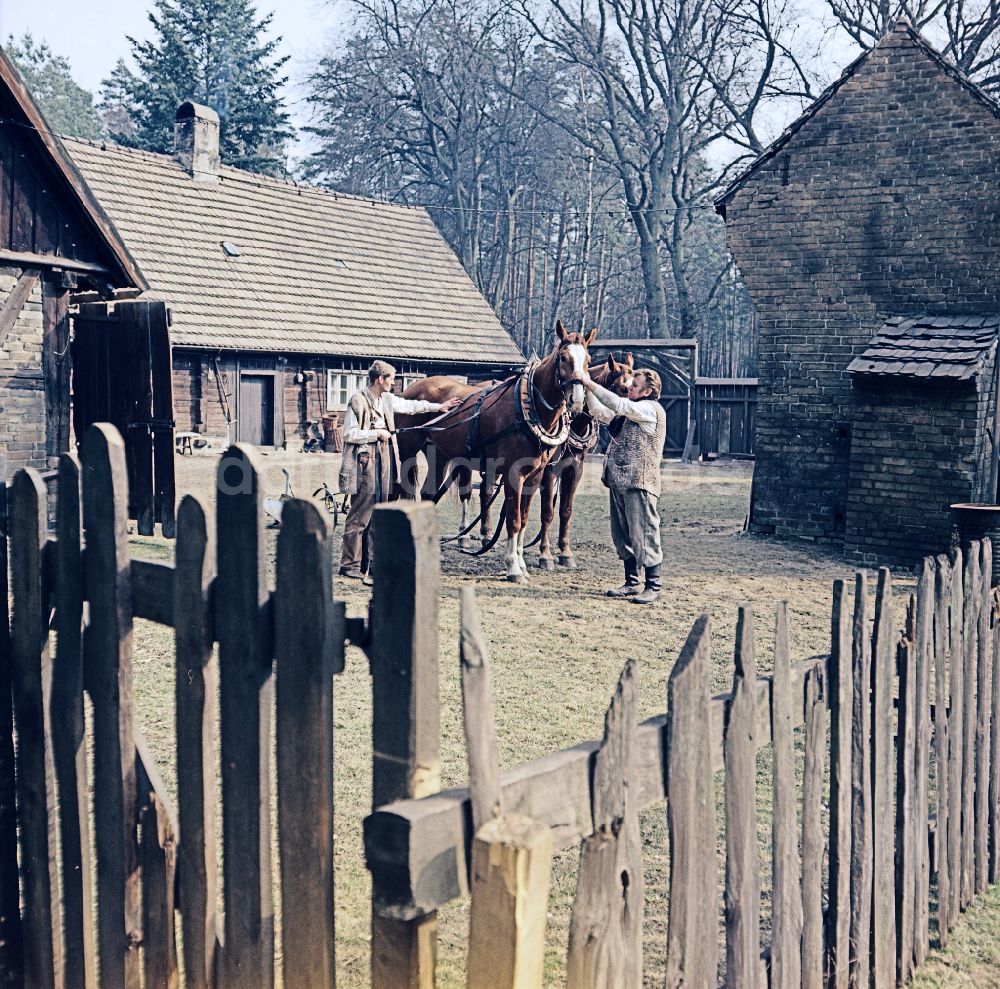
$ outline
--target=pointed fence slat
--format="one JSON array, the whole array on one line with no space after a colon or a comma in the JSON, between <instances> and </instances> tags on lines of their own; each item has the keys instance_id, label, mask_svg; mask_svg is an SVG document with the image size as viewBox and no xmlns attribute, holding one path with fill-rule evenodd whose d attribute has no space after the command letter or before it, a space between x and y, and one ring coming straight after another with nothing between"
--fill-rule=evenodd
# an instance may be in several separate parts
<instances>
[{"instance_id":1,"label":"pointed fence slat","mask_svg":"<svg viewBox=\"0 0 1000 989\"><path fill-rule=\"evenodd\" d=\"M915 907L914 902L916 881L915 862L918 832L926 832L926 827L915 819L915 765L916 707L915 614L916 602L911 594L907 610L905 633L897 645L897 663L899 674L897 768L895 888L896 892L897 964L897 980L901 986L911 979L913 968Z\"/></svg>"},{"instance_id":2,"label":"pointed fence slat","mask_svg":"<svg viewBox=\"0 0 1000 989\"><path fill-rule=\"evenodd\" d=\"M949 695L947 658L950 645L950 630L949 619L951 584L951 569L947 556L939 555L935 562L934 600L935 604L934 637L934 732L936 788L936 828L934 861L937 879L937 917L938 939L941 946L945 947L948 939L951 893L949 863L950 819Z\"/></svg>"},{"instance_id":3,"label":"pointed fence slat","mask_svg":"<svg viewBox=\"0 0 1000 989\"><path fill-rule=\"evenodd\" d=\"M739 607L736 635L734 684L726 721L724 745L725 769L726 880L725 901L726 933L726 967L728 984L739 989L760 989L760 857L757 834L756 794L758 713L757 708L757 672L753 612L749 604Z\"/></svg>"},{"instance_id":4,"label":"pointed fence slat","mask_svg":"<svg viewBox=\"0 0 1000 989\"><path fill-rule=\"evenodd\" d=\"M771 706L773 763L773 802L772 825L773 863L771 963L771 989L799 989L801 981L802 893L798 850L794 752L793 748L790 655L789 651L787 602L779 602L777 609Z\"/></svg>"},{"instance_id":5,"label":"pointed fence slat","mask_svg":"<svg viewBox=\"0 0 1000 989\"><path fill-rule=\"evenodd\" d=\"M868 630L867 579L860 571L856 576L852 637L853 703L852 732L852 834L851 857L851 919L850 928L851 950L850 985L856 989L867 989L870 980L871 962L870 952L872 899L874 814L872 801L871 716L871 641Z\"/></svg>"},{"instance_id":6,"label":"pointed fence slat","mask_svg":"<svg viewBox=\"0 0 1000 989\"><path fill-rule=\"evenodd\" d=\"M925 558L921 572L916 598L914 723L915 733L914 775L915 779L914 804L914 863L915 881L913 927L913 950L914 964L919 967L926 959L929 942L930 873L928 823L930 814L929 787L931 732L930 686L933 660L935 571L932 558Z\"/></svg>"},{"instance_id":7,"label":"pointed fence slat","mask_svg":"<svg viewBox=\"0 0 1000 989\"><path fill-rule=\"evenodd\" d=\"M801 975L803 989L824 989L824 956L822 870L824 839L822 827L823 795L827 733L826 726L826 683L823 669L818 667L808 673L804 711L806 741L803 792L802 858L802 878L801 891L803 918Z\"/></svg>"},{"instance_id":8,"label":"pointed fence slat","mask_svg":"<svg viewBox=\"0 0 1000 989\"><path fill-rule=\"evenodd\" d=\"M285 986L332 989L335 984L334 907L333 672L342 666L337 654L342 653L344 640L343 605L332 600L332 562L329 524L313 503L295 499L285 503L277 549L277 575L274 601L275 645L277 663L276 706L279 836L281 873L283 973Z\"/></svg>"},{"instance_id":9,"label":"pointed fence slat","mask_svg":"<svg viewBox=\"0 0 1000 989\"><path fill-rule=\"evenodd\" d=\"M715 896L706 896L704 891L717 889L715 791L710 748L702 742L706 725L710 724L709 662L710 654L710 632L708 615L699 616L670 674L667 691L666 758L667 814L670 860L668 939L666 989L709 989L717 984L717 921Z\"/></svg>"},{"instance_id":10,"label":"pointed fence slat","mask_svg":"<svg viewBox=\"0 0 1000 989\"><path fill-rule=\"evenodd\" d=\"M606 715L603 742L595 756L592 808L595 833L582 841L578 884L570 921L566 985L570 989L642 989L644 885L641 839L637 812L630 789L634 760L638 687L636 661L627 661Z\"/></svg>"},{"instance_id":11,"label":"pointed fence slat","mask_svg":"<svg viewBox=\"0 0 1000 989\"><path fill-rule=\"evenodd\" d=\"M950 901L948 909L948 929L952 928L957 920L961 907L962 786L964 751L964 713L963 709L965 693L964 680L965 667L964 622L964 558L960 550L952 557L951 574L950 639L949 665L950 683L950 704L948 724L949 752L949 789L948 866L950 881Z\"/></svg>"},{"instance_id":12,"label":"pointed fence slat","mask_svg":"<svg viewBox=\"0 0 1000 989\"><path fill-rule=\"evenodd\" d=\"M219 644L225 924L225 946L222 955L224 989L270 989L273 983L274 926L271 865L271 822L269 790L272 704L273 700L272 645L262 615L267 596L264 572L260 471L252 448L235 445L221 459L217 475L217 568L214 625Z\"/></svg>"},{"instance_id":13,"label":"pointed fence slat","mask_svg":"<svg viewBox=\"0 0 1000 989\"><path fill-rule=\"evenodd\" d=\"M180 840L178 860L185 973L189 989L207 989L214 981L216 942L217 857L216 848L216 781L218 772L215 739L218 681L218 670L213 651L209 590L214 575L215 551L204 507L190 494L183 498L177 514L177 539L172 601L174 614L186 616L175 629L176 677L175 681L177 768Z\"/></svg>"},{"instance_id":14,"label":"pointed fence slat","mask_svg":"<svg viewBox=\"0 0 1000 989\"><path fill-rule=\"evenodd\" d=\"M978 630L981 576L979 571L980 549L978 541L973 541L968 550L963 581L964 599L963 628L963 707L962 740L963 749L961 795L962 804L961 863L961 910L966 909L971 904L974 894L975 842L975 740L977 711L976 684L978 649Z\"/></svg>"},{"instance_id":15,"label":"pointed fence slat","mask_svg":"<svg viewBox=\"0 0 1000 989\"><path fill-rule=\"evenodd\" d=\"M45 597L42 551L46 538L46 501L44 485L35 470L20 470L14 475L10 495L11 607L11 643L14 722L17 734L17 801L21 848L25 985L34 989L54 989L60 974L56 964L60 935L55 829L49 827L49 814L55 812L54 778L47 743L49 721L46 709L52 674L48 642L48 609Z\"/></svg>"},{"instance_id":16,"label":"pointed fence slat","mask_svg":"<svg viewBox=\"0 0 1000 989\"><path fill-rule=\"evenodd\" d=\"M986 891L989 875L989 804L992 685L993 664L991 627L990 588L992 580L992 547L989 539L983 539L980 546L980 585L978 589L977 667L976 764L974 811L975 821L974 852L974 890L976 894Z\"/></svg>"},{"instance_id":17,"label":"pointed fence slat","mask_svg":"<svg viewBox=\"0 0 1000 989\"><path fill-rule=\"evenodd\" d=\"M141 917L136 809L131 591L127 541L127 478L124 444L114 427L99 423L88 428L83 445L83 519L86 539L85 580L90 604L89 621L84 638L85 670L94 710L94 812L97 860L97 891L100 983L103 989L123 989L140 984Z\"/></svg>"},{"instance_id":18,"label":"pointed fence slat","mask_svg":"<svg viewBox=\"0 0 1000 989\"><path fill-rule=\"evenodd\" d=\"M826 939L828 947L827 969L829 973L830 989L848 989L850 969L851 768L853 682L851 667L851 627L845 580L836 580L833 585L833 597L831 627L831 653L829 665L830 735L830 796L829 899Z\"/></svg>"},{"instance_id":19,"label":"pointed fence slat","mask_svg":"<svg viewBox=\"0 0 1000 989\"><path fill-rule=\"evenodd\" d=\"M17 823L15 785L15 762L12 699L12 664L8 603L8 490L4 464L0 460L0 970L9 973L10 980L17 984L24 981L20 909L20 894L17 857Z\"/></svg>"},{"instance_id":20,"label":"pointed fence slat","mask_svg":"<svg viewBox=\"0 0 1000 989\"><path fill-rule=\"evenodd\" d=\"M990 845L989 880L991 884L1000 881L1000 664L1000 615L998 611L997 592L994 588L990 595L992 659L991 730L990 751L990 785L989 789Z\"/></svg>"},{"instance_id":21,"label":"pointed fence slat","mask_svg":"<svg viewBox=\"0 0 1000 989\"><path fill-rule=\"evenodd\" d=\"M473 804L483 816L473 840L467 986L471 989L541 989L544 966L544 947L553 843L551 829L521 814L505 815L500 801L498 756L488 658L473 590L465 587L462 593L460 651L469 776L475 790Z\"/></svg>"},{"instance_id":22,"label":"pointed fence slat","mask_svg":"<svg viewBox=\"0 0 1000 989\"><path fill-rule=\"evenodd\" d=\"M54 591L56 644L50 710L51 714L53 753L59 796L65 989L93 989L96 985L96 950L91 882L90 820L83 692L82 619L84 593L81 544L80 467L73 456L65 453L59 459L56 561L56 579Z\"/></svg>"}]
</instances>

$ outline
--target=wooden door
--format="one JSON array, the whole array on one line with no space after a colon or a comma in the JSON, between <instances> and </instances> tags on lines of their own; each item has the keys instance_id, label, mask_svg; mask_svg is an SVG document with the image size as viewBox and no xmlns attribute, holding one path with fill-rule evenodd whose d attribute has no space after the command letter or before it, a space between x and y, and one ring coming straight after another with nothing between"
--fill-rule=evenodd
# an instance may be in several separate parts
<instances>
[{"instance_id":1,"label":"wooden door","mask_svg":"<svg viewBox=\"0 0 1000 989\"><path fill-rule=\"evenodd\" d=\"M252 374L240 374L238 421L238 441L261 446L274 446L274 377L270 375Z\"/></svg>"}]
</instances>

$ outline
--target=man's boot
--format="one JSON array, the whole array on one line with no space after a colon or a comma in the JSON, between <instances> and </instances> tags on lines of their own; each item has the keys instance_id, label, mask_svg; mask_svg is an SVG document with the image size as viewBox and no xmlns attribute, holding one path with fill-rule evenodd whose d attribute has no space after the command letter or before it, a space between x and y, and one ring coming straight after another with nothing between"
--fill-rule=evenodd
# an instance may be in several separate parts
<instances>
[{"instance_id":1,"label":"man's boot","mask_svg":"<svg viewBox=\"0 0 1000 989\"><path fill-rule=\"evenodd\" d=\"M625 577L625 581L622 586L606 591L606 595L610 597L630 597L639 593L640 582L639 581L639 568L635 558L630 558L623 561Z\"/></svg>"},{"instance_id":2,"label":"man's boot","mask_svg":"<svg viewBox=\"0 0 1000 989\"><path fill-rule=\"evenodd\" d=\"M645 567L645 587L642 592L634 595L631 600L637 604L651 604L660 599L662 587L661 580L661 564Z\"/></svg>"}]
</instances>

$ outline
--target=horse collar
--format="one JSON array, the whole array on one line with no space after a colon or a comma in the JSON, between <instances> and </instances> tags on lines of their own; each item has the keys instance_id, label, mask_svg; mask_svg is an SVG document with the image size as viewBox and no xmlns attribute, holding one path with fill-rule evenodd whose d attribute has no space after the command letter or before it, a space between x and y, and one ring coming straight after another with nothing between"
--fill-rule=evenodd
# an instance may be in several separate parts
<instances>
[{"instance_id":1,"label":"horse collar","mask_svg":"<svg viewBox=\"0 0 1000 989\"><path fill-rule=\"evenodd\" d=\"M518 393L519 405L525 427L542 446L551 447L562 445L566 440L570 432L570 416L565 407L565 399L559 403L564 408L552 429L547 429L542 424L536 408L535 397L537 391L534 381L534 376L540 362L535 360L528 363L523 371ZM548 405L543 396L538 393L543 402ZM549 407L554 412L559 406Z\"/></svg>"}]
</instances>

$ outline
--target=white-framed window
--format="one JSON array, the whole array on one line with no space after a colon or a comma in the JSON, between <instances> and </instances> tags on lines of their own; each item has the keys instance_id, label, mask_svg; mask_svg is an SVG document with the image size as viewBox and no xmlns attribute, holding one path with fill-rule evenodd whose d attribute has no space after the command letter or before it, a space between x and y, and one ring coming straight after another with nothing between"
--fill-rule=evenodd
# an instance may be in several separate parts
<instances>
[{"instance_id":1,"label":"white-framed window","mask_svg":"<svg viewBox=\"0 0 1000 989\"><path fill-rule=\"evenodd\" d=\"M327 370L327 411L343 411L353 395L364 388L367 383L367 371Z\"/></svg>"},{"instance_id":2,"label":"white-framed window","mask_svg":"<svg viewBox=\"0 0 1000 989\"><path fill-rule=\"evenodd\" d=\"M423 373L413 373L400 375L401 384L400 393L401 394L414 383L427 377L427 375Z\"/></svg>"}]
</instances>

